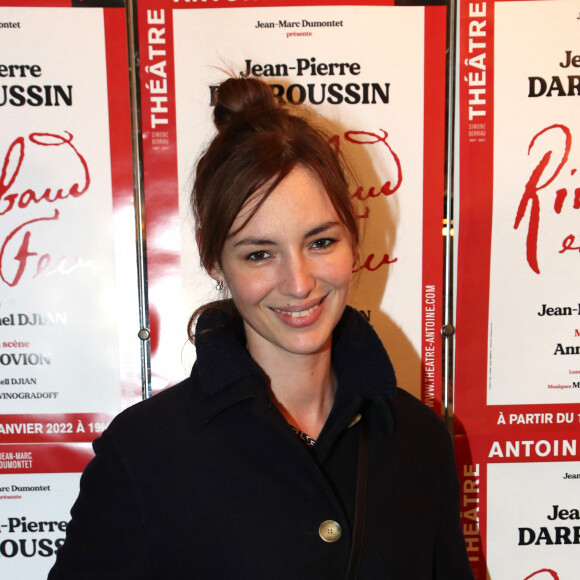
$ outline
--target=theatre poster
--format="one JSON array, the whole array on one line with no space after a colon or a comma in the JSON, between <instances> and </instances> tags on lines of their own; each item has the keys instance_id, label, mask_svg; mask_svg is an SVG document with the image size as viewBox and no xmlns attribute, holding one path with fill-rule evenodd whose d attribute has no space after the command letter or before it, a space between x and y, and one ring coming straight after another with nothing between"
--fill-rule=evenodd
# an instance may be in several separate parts
<instances>
[{"instance_id":1,"label":"theatre poster","mask_svg":"<svg viewBox=\"0 0 580 580\"><path fill-rule=\"evenodd\" d=\"M57 547L62 543L71 505L77 495L79 474L93 454L90 443L123 407L140 398L141 391L136 280L135 237L126 24L126 12L121 2L109 3L110 9L96 6L100 3L36 2L0 2L0 344L0 574L1 578L45 578Z\"/></svg>"},{"instance_id":2,"label":"theatre poster","mask_svg":"<svg viewBox=\"0 0 580 580\"><path fill-rule=\"evenodd\" d=\"M570 580L577 577L580 522L580 293L580 113L580 2L568 0L506 1L461 1L460 6L459 103L459 177L458 217L455 385L455 431L458 467L462 481L462 521L477 578L544 579Z\"/></svg>"},{"instance_id":3,"label":"theatre poster","mask_svg":"<svg viewBox=\"0 0 580 580\"><path fill-rule=\"evenodd\" d=\"M396 6L391 2L352 2L254 1L175 2L168 0L139 0L138 8L149 306L152 337L151 348L152 384L154 392L188 375L196 355L187 339L186 328L189 316L198 306L218 298L211 279L200 267L189 204L195 163L214 133L212 122L212 100L216 86L229 75L257 77L271 85L274 92L291 106L305 105L326 120L334 146L348 156L361 182L351 190L366 237L355 270L351 304L365 315L380 335L393 361L400 384L438 410L441 402L441 344L443 248L441 234L444 198L445 45L446 15L445 6Z\"/></svg>"}]
</instances>

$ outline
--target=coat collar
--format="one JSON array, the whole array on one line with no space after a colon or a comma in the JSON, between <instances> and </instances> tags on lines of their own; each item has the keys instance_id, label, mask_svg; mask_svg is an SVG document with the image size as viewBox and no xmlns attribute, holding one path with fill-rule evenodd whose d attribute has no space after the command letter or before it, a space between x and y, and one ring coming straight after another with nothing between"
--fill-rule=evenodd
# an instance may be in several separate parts
<instances>
[{"instance_id":1,"label":"coat collar","mask_svg":"<svg viewBox=\"0 0 580 580\"><path fill-rule=\"evenodd\" d=\"M196 341L197 359L192 374L198 374L201 391L208 399L207 419L242 400L251 397L269 397L267 390L267 379L246 350L243 323L230 300L205 310L198 319L196 330ZM391 362L380 340L370 325L358 311L347 307L333 334L333 364L338 380L335 406L342 406L356 400L373 399L379 397L393 397L396 389L396 378Z\"/></svg>"}]
</instances>

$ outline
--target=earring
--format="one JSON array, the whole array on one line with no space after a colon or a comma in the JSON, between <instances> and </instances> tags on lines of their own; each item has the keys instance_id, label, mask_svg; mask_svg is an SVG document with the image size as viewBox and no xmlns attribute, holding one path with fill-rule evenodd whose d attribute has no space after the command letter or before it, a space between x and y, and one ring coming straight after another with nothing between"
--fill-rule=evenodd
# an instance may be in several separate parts
<instances>
[{"instance_id":1,"label":"earring","mask_svg":"<svg viewBox=\"0 0 580 580\"><path fill-rule=\"evenodd\" d=\"M224 286L224 282L220 280L216 280L216 289L219 293L220 292L223 290Z\"/></svg>"}]
</instances>

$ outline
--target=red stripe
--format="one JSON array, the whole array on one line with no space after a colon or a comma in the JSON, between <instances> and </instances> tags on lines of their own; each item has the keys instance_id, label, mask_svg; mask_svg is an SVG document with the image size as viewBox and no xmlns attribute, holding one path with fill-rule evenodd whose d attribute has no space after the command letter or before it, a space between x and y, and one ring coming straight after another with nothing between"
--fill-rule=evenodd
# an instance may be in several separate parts
<instances>
[{"instance_id":1,"label":"red stripe","mask_svg":"<svg viewBox=\"0 0 580 580\"><path fill-rule=\"evenodd\" d=\"M5 7L15 7L19 8L24 7L71 7L72 1L70 0L5 0L0 0L0 6Z\"/></svg>"},{"instance_id":2,"label":"red stripe","mask_svg":"<svg viewBox=\"0 0 580 580\"><path fill-rule=\"evenodd\" d=\"M487 576L486 555L486 528L487 492L487 466L484 447L478 439L468 438L464 435L456 435L454 441L455 445L456 463L460 486L460 495L461 523L466 542L467 552L475 580L486 580Z\"/></svg>"},{"instance_id":3,"label":"red stripe","mask_svg":"<svg viewBox=\"0 0 580 580\"><path fill-rule=\"evenodd\" d=\"M442 343L440 329L442 321L443 261L442 229L444 182L445 87L446 21L446 7L437 6L425 8L424 85L424 136L423 167L423 262L422 355L422 385L421 392L423 401L440 413L442 392ZM429 330L434 331L433 342L427 342L425 333ZM425 364L431 360L435 363L433 367ZM433 377L428 373L433 368Z\"/></svg>"},{"instance_id":4,"label":"red stripe","mask_svg":"<svg viewBox=\"0 0 580 580\"><path fill-rule=\"evenodd\" d=\"M150 289L150 303L151 359L153 373L157 367L157 345L159 341L160 320L172 310L173 297L167 297L159 304L152 300L157 285L166 281L169 276L177 276L176 283L179 287L180 263L180 247L178 238L173 247L168 247L167 232L171 231L179 237L179 212L176 141L175 84L173 38L173 21L172 12L176 5L172 2L166 2L167 9L162 8L163 2L151 0L140 4L140 11L138 16L140 61L144 181L147 246L147 263L148 285ZM167 78L154 73L161 66Z\"/></svg>"},{"instance_id":5,"label":"red stripe","mask_svg":"<svg viewBox=\"0 0 580 580\"><path fill-rule=\"evenodd\" d=\"M109 103L109 126L113 198L114 210L118 210L133 205L132 145L131 140L131 117L129 91L128 59L126 29L126 15L124 11L113 9L103 9L106 50L108 103Z\"/></svg>"},{"instance_id":6,"label":"red stripe","mask_svg":"<svg viewBox=\"0 0 580 580\"><path fill-rule=\"evenodd\" d=\"M455 415L465 428L481 429L481 411L486 404L489 288L493 191L493 32L494 3L490 2L476 4L486 7L485 26L485 47L469 50L469 6L474 4L465 0L461 4L460 35L460 69L459 73L460 91L460 209L457 269L457 299L455 377ZM469 59L485 54L486 75L485 94L485 116L469 118L470 97L467 79L476 69L469 65ZM485 141L480 141L469 133L472 123L485 123Z\"/></svg>"},{"instance_id":7,"label":"red stripe","mask_svg":"<svg viewBox=\"0 0 580 580\"><path fill-rule=\"evenodd\" d=\"M0 446L0 474L47 473L79 473L83 471L86 465L94 455L91 445L87 443L77 444L42 444L4 445Z\"/></svg>"},{"instance_id":8,"label":"red stripe","mask_svg":"<svg viewBox=\"0 0 580 580\"><path fill-rule=\"evenodd\" d=\"M68 414L21 414L1 415L0 420L0 438L3 444L26 443L84 442L91 442L100 434L113 418L114 414L110 413L70 413Z\"/></svg>"},{"instance_id":9,"label":"red stripe","mask_svg":"<svg viewBox=\"0 0 580 580\"><path fill-rule=\"evenodd\" d=\"M459 90L460 204L458 240L457 271L457 298L454 407L456 458L462 493L461 499L462 521L472 568L477 580L486 578L487 472L488 435L476 435L487 429L485 417L487 376L488 322L493 182L493 2L474 4L466 0L461 0L459 28ZM468 59L485 54L486 79L485 90L485 118L475 117L477 121L469 120L469 74L478 71ZM469 48L470 6L485 7L485 48ZM470 133L470 123L485 123L485 140L479 141L479 136ZM478 472L478 478L465 475L470 467ZM477 492L469 493L472 485L477 485ZM476 514L477 520L467 518Z\"/></svg>"},{"instance_id":10,"label":"red stripe","mask_svg":"<svg viewBox=\"0 0 580 580\"><path fill-rule=\"evenodd\" d=\"M255 7L266 8L271 7L310 6L395 6L395 0L365 0L361 1L353 0L320 0L316 1L308 0L240 0L236 1L228 0L177 0L157 0L154 4L156 8L181 9L200 9L223 8L248 8Z\"/></svg>"}]
</instances>

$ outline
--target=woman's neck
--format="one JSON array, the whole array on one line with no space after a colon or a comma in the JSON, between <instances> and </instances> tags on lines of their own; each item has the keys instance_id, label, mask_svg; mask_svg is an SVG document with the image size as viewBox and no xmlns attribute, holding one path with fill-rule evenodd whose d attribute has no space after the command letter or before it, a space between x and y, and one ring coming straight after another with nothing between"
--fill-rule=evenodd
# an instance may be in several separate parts
<instances>
[{"instance_id":1,"label":"woman's neck","mask_svg":"<svg viewBox=\"0 0 580 580\"><path fill-rule=\"evenodd\" d=\"M331 364L330 345L325 350L316 353L305 355L301 354L297 355L282 352L271 354L267 357L257 356L249 349L252 356L269 378L272 399L289 424L316 439L321 431L332 408L334 401L336 389L336 380Z\"/></svg>"}]
</instances>

